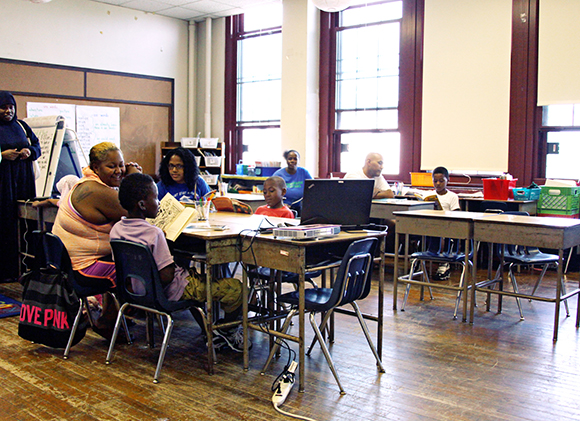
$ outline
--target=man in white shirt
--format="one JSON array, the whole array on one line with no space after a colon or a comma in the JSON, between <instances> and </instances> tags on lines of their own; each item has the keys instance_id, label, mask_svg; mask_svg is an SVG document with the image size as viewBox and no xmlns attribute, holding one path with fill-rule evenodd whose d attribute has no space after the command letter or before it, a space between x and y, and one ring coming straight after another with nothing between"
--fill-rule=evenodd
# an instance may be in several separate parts
<instances>
[{"instance_id":1,"label":"man in white shirt","mask_svg":"<svg viewBox=\"0 0 580 421\"><path fill-rule=\"evenodd\" d=\"M383 165L383 158L381 154L372 152L366 156L364 167L358 171L345 174L344 178L349 178L364 179L366 178L375 180L373 197L374 199L385 198L393 198L394 194L389 185L382 175Z\"/></svg>"}]
</instances>

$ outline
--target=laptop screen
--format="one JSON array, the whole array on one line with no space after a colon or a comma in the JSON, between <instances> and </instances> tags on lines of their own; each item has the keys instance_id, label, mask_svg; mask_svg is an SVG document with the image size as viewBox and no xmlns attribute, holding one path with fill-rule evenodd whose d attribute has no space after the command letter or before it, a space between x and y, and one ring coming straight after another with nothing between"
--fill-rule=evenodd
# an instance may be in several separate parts
<instances>
[{"instance_id":1,"label":"laptop screen","mask_svg":"<svg viewBox=\"0 0 580 421\"><path fill-rule=\"evenodd\" d=\"M301 224L329 224L352 225L364 225L369 223L371 205L375 180L353 179L311 179L305 181L301 217Z\"/></svg>"}]
</instances>

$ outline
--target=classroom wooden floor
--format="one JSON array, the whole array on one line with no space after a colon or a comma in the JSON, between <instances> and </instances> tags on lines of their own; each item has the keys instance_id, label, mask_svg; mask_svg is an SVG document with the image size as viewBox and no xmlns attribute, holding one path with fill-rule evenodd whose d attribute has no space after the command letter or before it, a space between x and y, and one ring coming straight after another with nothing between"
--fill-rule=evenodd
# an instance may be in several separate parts
<instances>
[{"instance_id":1,"label":"classroom wooden floor","mask_svg":"<svg viewBox=\"0 0 580 421\"><path fill-rule=\"evenodd\" d=\"M392 283L386 283L383 361L387 373L378 374L373 358L355 319L337 314L336 342L330 349L347 394L342 397L318 347L307 360L306 393L298 393L296 384L283 407L287 411L320 420L580 420L579 333L575 328L576 298L570 302L572 317L566 318L562 311L559 341L552 343L553 304L523 301L525 321L520 321L514 299L505 299L503 314L485 313L481 294L474 325L452 319L453 298L450 292L438 290L434 301L419 302L417 290L413 290L406 312L392 312ZM108 342L91 332L73 349L69 360L63 360L61 351L30 343L17 336L17 317L0 319L0 380L0 418L8 420L274 420L290 419L276 413L271 405L271 384L282 369L287 355L273 363L265 377L258 372L267 355L266 336L252 332L251 366L247 373L242 370L242 355L232 352L220 353L213 377L205 372L205 347L191 316L185 313L177 321L158 385L151 383L159 349L146 349L142 323L132 328L134 345L117 345L112 365L104 365ZM2 284L0 293L19 299L19 284ZM521 290L530 288L532 272L525 271L520 277ZM549 272L543 288L544 292L554 292L554 272ZM364 303L364 307L376 308L376 289ZM578 286L578 273L567 276L569 287ZM311 328L307 326L308 338L312 336ZM370 322L371 333L376 327Z\"/></svg>"}]
</instances>

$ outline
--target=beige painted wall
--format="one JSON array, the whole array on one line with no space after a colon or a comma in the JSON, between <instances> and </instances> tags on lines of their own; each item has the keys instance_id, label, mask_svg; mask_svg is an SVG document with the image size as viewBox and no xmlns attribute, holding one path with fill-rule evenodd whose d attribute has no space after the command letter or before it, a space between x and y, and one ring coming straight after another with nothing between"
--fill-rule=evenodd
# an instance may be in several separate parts
<instances>
[{"instance_id":1,"label":"beige painted wall","mask_svg":"<svg viewBox=\"0 0 580 421\"><path fill-rule=\"evenodd\" d=\"M4 42L0 43L0 57L4 58L128 73L175 78L175 135L177 139L187 135L187 80L188 24L184 21L85 0L58 0L43 5L20 0L0 0L1 19Z\"/></svg>"}]
</instances>

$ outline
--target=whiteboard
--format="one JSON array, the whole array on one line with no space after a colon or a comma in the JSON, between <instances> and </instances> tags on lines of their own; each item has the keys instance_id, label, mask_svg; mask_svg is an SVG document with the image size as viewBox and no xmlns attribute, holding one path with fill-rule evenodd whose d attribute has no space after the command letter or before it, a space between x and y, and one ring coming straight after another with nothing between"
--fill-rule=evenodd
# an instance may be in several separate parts
<instances>
[{"instance_id":1,"label":"whiteboard","mask_svg":"<svg viewBox=\"0 0 580 421\"><path fill-rule=\"evenodd\" d=\"M43 103L27 102L27 117L29 118L33 117L54 116L56 115L64 117L66 122L66 127L76 131L76 106L73 104L47 103Z\"/></svg>"},{"instance_id":2,"label":"whiteboard","mask_svg":"<svg viewBox=\"0 0 580 421\"><path fill-rule=\"evenodd\" d=\"M36 196L41 197L47 197L51 195L52 187L53 186L65 132L65 119L61 116L54 115L50 116L28 118L23 120L28 124L39 139L41 150L41 155L37 161L39 165L41 173L40 177L36 179Z\"/></svg>"},{"instance_id":3,"label":"whiteboard","mask_svg":"<svg viewBox=\"0 0 580 421\"><path fill-rule=\"evenodd\" d=\"M105 141L114 143L120 148L120 107L76 106L76 111L77 135L83 150L88 157L91 146Z\"/></svg>"}]
</instances>

